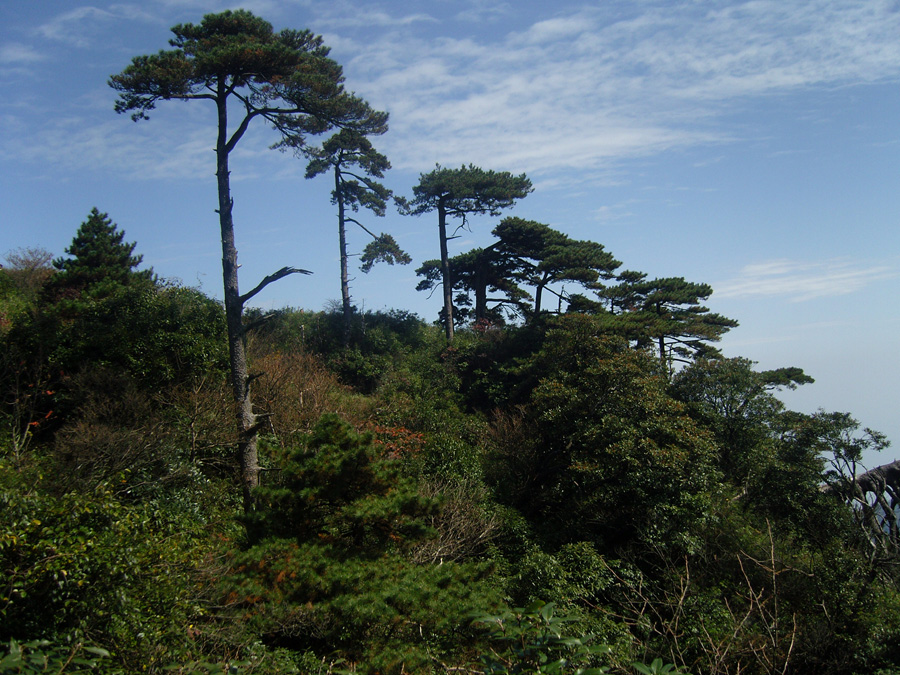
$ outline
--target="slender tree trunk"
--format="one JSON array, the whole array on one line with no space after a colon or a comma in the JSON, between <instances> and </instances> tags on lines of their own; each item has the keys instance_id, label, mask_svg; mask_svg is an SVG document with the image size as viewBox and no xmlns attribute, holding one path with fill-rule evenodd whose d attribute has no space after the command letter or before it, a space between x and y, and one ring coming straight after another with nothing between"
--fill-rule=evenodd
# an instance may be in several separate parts
<instances>
[{"instance_id":1,"label":"slender tree trunk","mask_svg":"<svg viewBox=\"0 0 900 675\"><path fill-rule=\"evenodd\" d=\"M475 321L485 319L487 314L487 291L491 274L491 257L498 246L496 242L481 251L477 257L475 263L473 283L475 298Z\"/></svg>"},{"instance_id":2,"label":"slender tree trunk","mask_svg":"<svg viewBox=\"0 0 900 675\"><path fill-rule=\"evenodd\" d=\"M537 319L539 315L541 310L542 300L542 294L544 286L543 284L537 284L535 290L535 300L533 316L533 320Z\"/></svg>"},{"instance_id":3,"label":"slender tree trunk","mask_svg":"<svg viewBox=\"0 0 900 675\"><path fill-rule=\"evenodd\" d=\"M661 367L664 373L671 376L670 367L670 363L666 353L665 333L658 336L658 345ZM654 303L655 313L660 319L661 323L664 315L663 306L659 303Z\"/></svg>"},{"instance_id":4,"label":"slender tree trunk","mask_svg":"<svg viewBox=\"0 0 900 675\"><path fill-rule=\"evenodd\" d=\"M540 279L535 282L535 297L534 312L532 320L537 320L540 315L542 308L542 302L543 292L545 288L552 280L550 273L545 271L542 275Z\"/></svg>"},{"instance_id":5,"label":"slender tree trunk","mask_svg":"<svg viewBox=\"0 0 900 675\"><path fill-rule=\"evenodd\" d=\"M238 446L237 451L241 474L244 507L248 512L253 506L251 491L258 483L259 475L256 420L250 397L250 380L246 355L242 319L243 303L239 293L237 253L235 245L232 211L233 204L230 193L229 152L227 137L227 105L224 84L220 82L217 100L218 122L218 133L216 150L217 160L217 180L222 251L224 298L231 375L238 433Z\"/></svg>"},{"instance_id":6,"label":"slender tree trunk","mask_svg":"<svg viewBox=\"0 0 900 675\"><path fill-rule=\"evenodd\" d=\"M443 202L438 202L438 209L441 262L442 283L443 287L444 305L445 332L448 343L453 341L454 334L452 303L452 284L450 271L446 227L446 211Z\"/></svg>"},{"instance_id":7,"label":"slender tree trunk","mask_svg":"<svg viewBox=\"0 0 900 675\"><path fill-rule=\"evenodd\" d=\"M473 285L475 296L475 320L478 321L484 319L487 313L487 288L488 284L487 277L487 264L483 252L476 261L473 278Z\"/></svg>"},{"instance_id":8,"label":"slender tree trunk","mask_svg":"<svg viewBox=\"0 0 900 675\"><path fill-rule=\"evenodd\" d=\"M350 344L352 320L352 308L349 288L348 259L345 226L345 207L341 185L340 167L335 166L335 195L338 207L341 280L342 308L343 312L343 344L346 349Z\"/></svg>"},{"instance_id":9,"label":"slender tree trunk","mask_svg":"<svg viewBox=\"0 0 900 675\"><path fill-rule=\"evenodd\" d=\"M671 374L669 368L670 364L666 354L665 335L660 335L658 339L658 347L660 355L660 360L661 366L664 372L669 375Z\"/></svg>"}]
</instances>

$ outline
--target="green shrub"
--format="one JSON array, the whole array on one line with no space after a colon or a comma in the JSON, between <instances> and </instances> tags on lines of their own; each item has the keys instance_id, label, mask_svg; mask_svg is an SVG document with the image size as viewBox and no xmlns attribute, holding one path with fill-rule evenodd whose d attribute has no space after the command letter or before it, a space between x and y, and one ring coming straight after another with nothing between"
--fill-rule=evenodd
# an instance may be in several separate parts
<instances>
[{"instance_id":1,"label":"green shrub","mask_svg":"<svg viewBox=\"0 0 900 675\"><path fill-rule=\"evenodd\" d=\"M88 493L47 494L24 486L41 481L38 474L11 470L4 464L0 492L0 510L4 514L0 531L0 640L30 641L38 638L59 641L72 636L113 651L116 662L127 670L162 663L203 648L201 627L208 616L208 567L222 544L215 534L232 534L228 525L217 522L221 515L202 505L216 493L200 480L183 489L193 498L150 500L136 504L120 500L108 484Z\"/></svg>"},{"instance_id":2,"label":"green shrub","mask_svg":"<svg viewBox=\"0 0 900 675\"><path fill-rule=\"evenodd\" d=\"M44 640L34 640L24 643L10 639L6 654L0 658L0 673L5 674L32 673L46 673L79 675L96 671L99 664L110 656L109 652L101 648L83 645L80 641L70 645L63 645Z\"/></svg>"},{"instance_id":3,"label":"green shrub","mask_svg":"<svg viewBox=\"0 0 900 675\"><path fill-rule=\"evenodd\" d=\"M490 648L481 655L481 661L485 673L500 675L543 673L557 675L598 675L608 672L608 668L600 665L600 657L609 653L609 647L593 643L593 636L572 634L567 625L572 621L571 617L556 615L554 604L536 601L527 607L514 609L496 615L479 617L474 622L485 627L491 643Z\"/></svg>"},{"instance_id":4,"label":"green shrub","mask_svg":"<svg viewBox=\"0 0 900 675\"><path fill-rule=\"evenodd\" d=\"M428 519L439 507L437 499L421 497L414 482L401 471L402 460L381 456L370 435L358 434L333 415L323 416L303 447L288 451L281 461L278 480L258 490L259 511L246 517L251 546L234 556L224 601L271 648L283 648L299 654L313 653L320 659L336 655L358 664L359 672L422 672L435 656L460 648L459 627L468 613L495 605L496 595L488 579L489 565L472 563L416 564L410 556L416 543L432 534Z\"/></svg>"}]
</instances>

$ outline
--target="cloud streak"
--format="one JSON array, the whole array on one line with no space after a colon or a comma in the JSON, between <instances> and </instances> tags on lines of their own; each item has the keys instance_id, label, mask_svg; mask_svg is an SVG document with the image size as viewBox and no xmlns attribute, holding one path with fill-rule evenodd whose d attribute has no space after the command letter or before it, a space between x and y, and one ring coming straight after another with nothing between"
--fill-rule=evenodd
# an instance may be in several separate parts
<instances>
[{"instance_id":1,"label":"cloud streak","mask_svg":"<svg viewBox=\"0 0 900 675\"><path fill-rule=\"evenodd\" d=\"M19 43L8 43L0 46L0 65L7 67L11 66L30 65L46 60L46 55L39 52L30 46Z\"/></svg>"},{"instance_id":2,"label":"cloud streak","mask_svg":"<svg viewBox=\"0 0 900 675\"><path fill-rule=\"evenodd\" d=\"M92 6L81 6L56 16L37 27L35 32L46 39L71 45L80 48L90 48L104 29L121 19L157 22L158 19L134 4L111 4L107 10Z\"/></svg>"},{"instance_id":3,"label":"cloud streak","mask_svg":"<svg viewBox=\"0 0 900 675\"><path fill-rule=\"evenodd\" d=\"M97 31L96 23L108 22L115 18L114 13L91 6L82 6L57 16L41 25L36 29L38 34L49 40L63 42L82 48L89 47L92 43L92 37Z\"/></svg>"},{"instance_id":4,"label":"cloud streak","mask_svg":"<svg viewBox=\"0 0 900 675\"><path fill-rule=\"evenodd\" d=\"M396 166L425 169L437 161L451 165L469 161L534 173L606 166L612 161L691 145L726 142L734 136L721 128L720 115L756 97L813 87L878 82L900 77L900 13L887 1L819 0L800 4L757 0L723 7L702 3L611 3L564 12L519 31L483 40L450 38L445 32L392 32L380 40L364 42L342 34L339 44L352 53L347 69L352 82L376 105L391 110L393 133L385 141Z\"/></svg>"},{"instance_id":5,"label":"cloud streak","mask_svg":"<svg viewBox=\"0 0 900 675\"><path fill-rule=\"evenodd\" d=\"M900 77L900 12L887 0L811 0L803 4L760 0L727 4L610 1L595 7L560 7L515 30L472 30L472 11L488 21L509 11L508 3L472 2L469 9L440 20L418 11L392 14L375 2L360 13L343 11L346 5L301 0L282 6L277 15L290 26L302 26L294 16L301 5L315 26L327 27L326 39L347 73L348 86L391 115L391 132L378 143L397 169L426 171L437 162L451 166L470 162L491 168L524 172L545 183L585 182L623 161L676 149L733 142L739 131L725 124L723 114L753 104L757 97L814 87L880 82ZM42 24L36 31L44 37L88 49L123 21L141 20L159 22L132 3L77 7ZM120 169L123 135L98 127L75 138L82 153L67 153L71 161ZM163 133L157 122L150 156L160 167L144 175L164 175L171 169L170 154L185 155L177 133ZM0 57L24 65L38 54L23 45L11 45ZM29 129L32 145L59 141L58 128ZM6 152L19 148L26 157L42 157L42 150L6 143ZM232 4L213 0L194 0L193 6L213 9ZM184 126L182 136L190 137L194 129ZM156 0L161 6L174 6L171 0ZM47 155L58 151L53 145L44 147ZM84 118L82 129L97 124ZM183 160L179 166L194 166L193 160Z\"/></svg>"},{"instance_id":6,"label":"cloud streak","mask_svg":"<svg viewBox=\"0 0 900 675\"><path fill-rule=\"evenodd\" d=\"M745 266L736 277L715 285L715 296L719 299L726 298L767 297L780 296L796 303L823 297L832 297L855 293L874 283L897 278L900 274L897 268L886 265L868 265L846 260L837 259L820 262L801 262L785 259L779 259Z\"/></svg>"}]
</instances>

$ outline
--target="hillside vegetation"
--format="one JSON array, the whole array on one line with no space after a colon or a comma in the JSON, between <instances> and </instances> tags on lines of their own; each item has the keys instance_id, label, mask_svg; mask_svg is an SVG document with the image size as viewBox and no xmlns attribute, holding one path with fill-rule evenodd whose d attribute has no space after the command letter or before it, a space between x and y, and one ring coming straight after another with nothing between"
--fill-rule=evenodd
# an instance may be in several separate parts
<instances>
[{"instance_id":1,"label":"hillside vegetation","mask_svg":"<svg viewBox=\"0 0 900 675\"><path fill-rule=\"evenodd\" d=\"M897 532L890 485L863 495L851 478L863 451L887 445L844 413L799 414L785 409L772 392L812 381L796 368L759 372L748 359L723 359L707 347L661 360L651 319L641 309L529 313L528 321L460 323L451 344L442 328L403 311L354 314L348 343L344 314L285 309L266 317L253 309L244 317L259 425L261 478L249 510L243 502L221 305L196 290L155 280L108 217L94 210L62 259L36 249L11 254L0 276L3 351L0 567L0 639L9 646L2 672L183 672L312 673L587 672L664 672L666 663L690 673L891 673L900 670Z\"/></svg>"},{"instance_id":2,"label":"hillside vegetation","mask_svg":"<svg viewBox=\"0 0 900 675\"><path fill-rule=\"evenodd\" d=\"M722 357L714 345L736 322L703 306L714 289L679 277L655 278L622 266L599 242L576 240L542 222L500 218L490 245L450 257L447 244L472 215L497 217L533 190L529 178L467 165L424 173L409 199L395 196L378 181L391 166L370 140L386 132L388 116L344 89L342 71L320 38L307 31L281 30L241 9L173 27L172 49L137 58L108 82L120 95L114 108L139 120L172 99L216 107L216 201L223 255L223 302L154 275L107 214L92 210L61 258L39 248L10 251L0 272L0 639L0 673L366 673L370 674L647 673L736 675L900 673L900 472L894 462L859 476L862 455L887 447L887 440L841 411L802 414L785 409L774 393L813 382L797 367L760 371L747 359ZM306 270L285 266L240 291L229 161L250 125L266 122L277 132L275 145L307 160L307 177L332 174L341 254L339 312L259 311L251 302L269 284ZM419 289L442 292L437 325L404 311L359 312L349 295L347 224L358 224L371 238L359 259L363 267L411 262L391 235L371 231L357 217L383 215L392 197L402 213L436 220L440 258L421 263ZM306 139L334 130L317 148Z\"/></svg>"}]
</instances>

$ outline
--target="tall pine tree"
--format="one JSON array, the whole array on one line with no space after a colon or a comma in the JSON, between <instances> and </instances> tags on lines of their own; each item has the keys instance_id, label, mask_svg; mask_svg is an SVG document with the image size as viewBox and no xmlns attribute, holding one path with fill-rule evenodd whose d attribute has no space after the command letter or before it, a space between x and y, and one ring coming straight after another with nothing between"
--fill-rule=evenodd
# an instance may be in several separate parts
<instances>
[{"instance_id":1,"label":"tall pine tree","mask_svg":"<svg viewBox=\"0 0 900 675\"><path fill-rule=\"evenodd\" d=\"M361 260L361 269L367 273L376 262L410 264L411 258L399 246L391 235L384 233L377 235L348 213L348 209L357 213L361 205L379 217L385 216L386 202L393 193L376 179L384 178L384 172L391 167L388 159L376 150L364 133L351 129L341 129L324 143L321 148L307 151L311 157L305 176L311 178L329 171L333 172L334 186L332 193L332 203L338 207L338 223L341 275L342 308L344 321L343 340L345 346L349 346L353 308L351 303L349 271L349 257L346 234L346 223L353 222L374 239L365 247ZM372 132L380 134L386 131L385 127Z\"/></svg>"},{"instance_id":2,"label":"tall pine tree","mask_svg":"<svg viewBox=\"0 0 900 675\"><path fill-rule=\"evenodd\" d=\"M216 168L219 223L223 257L223 281L232 386L237 415L238 451L246 510L253 509L251 491L259 482L257 438L263 420L254 412L250 391L251 380L245 344L246 333L256 324L243 325L244 305L270 284L289 275L308 272L287 265L267 276L249 291L241 293L238 281L238 253L235 242L230 156L254 120L267 121L281 137L274 147L298 149L302 146L306 135L323 133L334 127L353 129L364 134L378 134L387 126L387 113L374 111L364 100L344 91L342 67L328 57L329 51L321 37L308 32L286 29L276 33L271 24L244 9L206 15L200 24L181 24L172 28L171 50L135 57L124 71L111 77L109 83L120 95L115 107L118 113L130 113L134 121L145 119L161 100L203 100L214 104L216 115Z\"/></svg>"}]
</instances>

